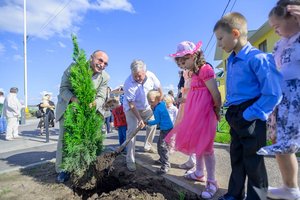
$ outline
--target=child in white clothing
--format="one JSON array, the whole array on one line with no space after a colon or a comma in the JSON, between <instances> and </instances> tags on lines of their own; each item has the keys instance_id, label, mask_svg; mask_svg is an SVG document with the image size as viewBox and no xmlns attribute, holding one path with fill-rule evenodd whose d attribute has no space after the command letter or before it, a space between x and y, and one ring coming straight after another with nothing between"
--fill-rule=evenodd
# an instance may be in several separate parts
<instances>
[{"instance_id":1,"label":"child in white clothing","mask_svg":"<svg viewBox=\"0 0 300 200\"><path fill-rule=\"evenodd\" d=\"M172 96L168 94L169 95L164 95L164 96L163 100L165 101L169 115L174 126L174 124L178 113L178 109L175 105L174 107L174 100Z\"/></svg>"}]
</instances>

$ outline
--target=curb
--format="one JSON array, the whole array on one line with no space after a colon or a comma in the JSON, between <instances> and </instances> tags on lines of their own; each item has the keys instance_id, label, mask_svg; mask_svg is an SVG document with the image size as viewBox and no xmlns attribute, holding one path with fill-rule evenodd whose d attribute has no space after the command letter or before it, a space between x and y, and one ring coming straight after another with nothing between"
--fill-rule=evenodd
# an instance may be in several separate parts
<instances>
[{"instance_id":1,"label":"curb","mask_svg":"<svg viewBox=\"0 0 300 200\"><path fill-rule=\"evenodd\" d=\"M55 162L55 159L51 159L51 160L42 161L35 163L24 166L17 167L13 167L13 168L1 171L0 170L0 174L11 173L9 172L19 171L23 169L29 169L43 164L51 162Z\"/></svg>"}]
</instances>

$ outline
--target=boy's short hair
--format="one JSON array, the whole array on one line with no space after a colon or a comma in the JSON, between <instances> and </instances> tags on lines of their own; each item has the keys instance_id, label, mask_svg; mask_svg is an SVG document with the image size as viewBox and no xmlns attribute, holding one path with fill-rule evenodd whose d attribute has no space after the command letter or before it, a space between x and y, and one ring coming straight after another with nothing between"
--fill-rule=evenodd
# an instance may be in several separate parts
<instances>
[{"instance_id":1,"label":"boy's short hair","mask_svg":"<svg viewBox=\"0 0 300 200\"><path fill-rule=\"evenodd\" d=\"M240 33L242 38L243 37L247 37L248 32L247 25L247 21L245 17L241 14L237 12L231 12L233 13L229 13L222 17L215 25L213 31L214 29L214 33L217 29L221 29L229 33L231 33L233 29L237 29Z\"/></svg>"},{"instance_id":2,"label":"boy's short hair","mask_svg":"<svg viewBox=\"0 0 300 200\"><path fill-rule=\"evenodd\" d=\"M148 99L152 97L159 98L160 98L161 95L159 91L155 90L150 90L147 95L147 97Z\"/></svg>"}]
</instances>

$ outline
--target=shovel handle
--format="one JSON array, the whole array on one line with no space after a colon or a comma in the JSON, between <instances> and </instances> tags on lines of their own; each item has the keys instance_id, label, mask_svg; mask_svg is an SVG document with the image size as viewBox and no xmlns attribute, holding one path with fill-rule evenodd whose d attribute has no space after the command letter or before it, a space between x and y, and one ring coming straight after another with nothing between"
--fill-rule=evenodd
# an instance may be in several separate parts
<instances>
[{"instance_id":1,"label":"shovel handle","mask_svg":"<svg viewBox=\"0 0 300 200\"><path fill-rule=\"evenodd\" d=\"M142 129L140 126L136 128L134 132L130 134L130 136L125 140L127 141L123 142L121 146L117 148L116 153L119 154L122 150L123 152L123 150L131 140L133 138L137 135L137 133ZM152 115L145 120L148 121L151 117Z\"/></svg>"}]
</instances>

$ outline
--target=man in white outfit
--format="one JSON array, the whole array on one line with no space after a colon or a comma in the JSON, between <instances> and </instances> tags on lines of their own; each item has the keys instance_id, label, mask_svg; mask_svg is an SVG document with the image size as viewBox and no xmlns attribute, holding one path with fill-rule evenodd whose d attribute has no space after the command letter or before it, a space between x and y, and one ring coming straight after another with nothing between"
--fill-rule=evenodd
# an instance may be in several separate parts
<instances>
[{"instance_id":1,"label":"man in white outfit","mask_svg":"<svg viewBox=\"0 0 300 200\"><path fill-rule=\"evenodd\" d=\"M127 130L126 134L127 138L134 132L137 127L144 127L145 125L143 121L151 119L154 119L153 113L147 99L147 93L151 90L156 89L161 93L161 97L163 97L162 90L160 82L155 75L151 72L146 70L146 64L141 60L134 60L131 64L131 74L126 80L124 84L124 99L123 103L127 124ZM126 159L127 167L129 171L136 171L135 160L135 145L136 137L134 137L127 146L127 154ZM153 153L154 151L152 145L153 140L156 132L156 126L146 126L146 137L144 147L145 152Z\"/></svg>"},{"instance_id":2,"label":"man in white outfit","mask_svg":"<svg viewBox=\"0 0 300 200\"><path fill-rule=\"evenodd\" d=\"M18 119L19 119L21 108L22 105L21 104L17 98L18 88L14 87L13 86L10 90L10 92L7 96L4 102L3 111L4 116L5 116L7 121L6 140L12 140L20 137L18 133L18 129L19 123Z\"/></svg>"}]
</instances>

